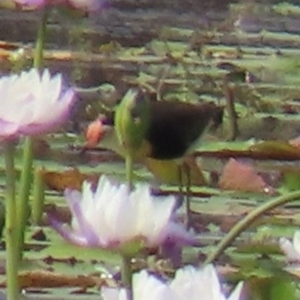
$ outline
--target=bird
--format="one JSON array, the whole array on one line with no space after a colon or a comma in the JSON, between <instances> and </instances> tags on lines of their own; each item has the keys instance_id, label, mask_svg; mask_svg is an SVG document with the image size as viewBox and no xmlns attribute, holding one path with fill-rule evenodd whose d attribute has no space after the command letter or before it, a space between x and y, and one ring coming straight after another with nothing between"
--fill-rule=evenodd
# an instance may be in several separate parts
<instances>
[{"instance_id":1,"label":"bird","mask_svg":"<svg viewBox=\"0 0 300 300\"><path fill-rule=\"evenodd\" d=\"M223 113L223 107L218 106L212 102L206 102L195 104L185 102L161 101L150 101L149 110L150 119L148 129L145 136L147 150L143 149L144 155L155 159L162 160L179 159L192 152L197 148L204 133L210 128L216 128L222 123ZM101 140L101 146L115 151L121 155L123 151L118 143L114 131L114 110L100 115L94 122L90 123L86 131L87 146L90 147L96 146ZM137 96L145 96L141 93Z\"/></svg>"},{"instance_id":2,"label":"bird","mask_svg":"<svg viewBox=\"0 0 300 300\"><path fill-rule=\"evenodd\" d=\"M149 124L142 145L136 155L136 161L145 161L155 167L155 165L161 167L174 161L178 167L178 176L179 186L182 182L182 173L187 171L183 164L184 158L193 152L199 146L202 137L208 129L216 129L222 123L223 115L223 107L218 106L213 102L203 102L196 104L186 102L159 100L161 101L149 101ZM125 150L119 143L114 130L114 110L104 115L102 113L96 120L89 124L86 131L86 147L94 147L100 143L101 147L109 149L123 156L125 155ZM146 97L145 92L139 89L136 97ZM187 184L190 185L189 179Z\"/></svg>"}]
</instances>

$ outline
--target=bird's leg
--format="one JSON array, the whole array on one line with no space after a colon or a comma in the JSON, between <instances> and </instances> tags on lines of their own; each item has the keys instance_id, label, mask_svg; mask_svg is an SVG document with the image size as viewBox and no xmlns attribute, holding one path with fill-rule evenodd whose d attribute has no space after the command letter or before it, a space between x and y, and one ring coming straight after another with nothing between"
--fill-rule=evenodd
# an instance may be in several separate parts
<instances>
[{"instance_id":1,"label":"bird's leg","mask_svg":"<svg viewBox=\"0 0 300 300\"><path fill-rule=\"evenodd\" d=\"M181 204L185 199L185 205L186 215L185 219L186 227L190 229L191 224L190 199L190 190L191 182L190 169L188 165L184 163L178 166L178 172L179 180L178 178L179 186L179 193L180 197L179 200ZM183 185L185 185L186 193L184 193L183 189ZM185 177L186 175L186 179L185 181Z\"/></svg>"},{"instance_id":2,"label":"bird's leg","mask_svg":"<svg viewBox=\"0 0 300 300\"><path fill-rule=\"evenodd\" d=\"M184 198L183 189L183 177L181 165L179 165L178 168L178 180L179 196L179 202L182 203L184 199L182 198Z\"/></svg>"},{"instance_id":3,"label":"bird's leg","mask_svg":"<svg viewBox=\"0 0 300 300\"><path fill-rule=\"evenodd\" d=\"M182 167L184 172L186 175L186 186L185 184L186 190L185 204L186 206L186 227L188 230L191 226L191 210L190 206L191 190L191 177L190 168L187 163L186 165L185 162Z\"/></svg>"}]
</instances>

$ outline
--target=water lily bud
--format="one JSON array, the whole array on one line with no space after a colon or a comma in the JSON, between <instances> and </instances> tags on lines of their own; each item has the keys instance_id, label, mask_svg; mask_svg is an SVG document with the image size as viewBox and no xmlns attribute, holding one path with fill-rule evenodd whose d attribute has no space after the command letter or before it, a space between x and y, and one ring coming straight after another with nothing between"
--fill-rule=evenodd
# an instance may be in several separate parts
<instances>
[{"instance_id":1,"label":"water lily bud","mask_svg":"<svg viewBox=\"0 0 300 300\"><path fill-rule=\"evenodd\" d=\"M143 142L145 134L148 128L149 124L149 102L147 98L140 91L136 89L130 89L123 98L121 102L116 111L115 118L115 127L118 139L120 144L128 151L134 154L141 146Z\"/></svg>"}]
</instances>

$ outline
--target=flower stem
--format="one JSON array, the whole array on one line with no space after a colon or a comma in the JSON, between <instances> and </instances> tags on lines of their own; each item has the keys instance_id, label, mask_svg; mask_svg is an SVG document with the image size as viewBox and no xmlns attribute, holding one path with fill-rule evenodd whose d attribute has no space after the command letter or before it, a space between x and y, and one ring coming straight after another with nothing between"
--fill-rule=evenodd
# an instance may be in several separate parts
<instances>
[{"instance_id":1,"label":"flower stem","mask_svg":"<svg viewBox=\"0 0 300 300\"><path fill-rule=\"evenodd\" d=\"M132 272L131 261L132 257L125 254L121 254L122 261L121 272L121 279L122 283L125 287L129 287L130 295L132 295ZM129 299L132 299L132 297L129 297Z\"/></svg>"},{"instance_id":2,"label":"flower stem","mask_svg":"<svg viewBox=\"0 0 300 300\"><path fill-rule=\"evenodd\" d=\"M18 300L20 295L19 294L18 269L18 260L17 235L18 231L16 220L15 184L14 152L14 146L11 141L5 141L4 144L4 150L6 169L6 215L5 219L6 237L6 266L7 288L7 300Z\"/></svg>"},{"instance_id":3,"label":"flower stem","mask_svg":"<svg viewBox=\"0 0 300 300\"><path fill-rule=\"evenodd\" d=\"M133 188L133 158L131 153L129 152L131 151L127 151L125 159L126 177L126 178L131 191Z\"/></svg>"},{"instance_id":4,"label":"flower stem","mask_svg":"<svg viewBox=\"0 0 300 300\"><path fill-rule=\"evenodd\" d=\"M48 13L48 8L46 7L40 12L42 12L41 19L38 31L35 48L34 57L34 64L33 62L34 67L39 69L42 68L43 64L43 56L44 46L45 42L47 25Z\"/></svg>"},{"instance_id":5,"label":"flower stem","mask_svg":"<svg viewBox=\"0 0 300 300\"><path fill-rule=\"evenodd\" d=\"M254 209L244 218L234 225L232 229L228 233L220 242L217 246L217 249L210 255L205 260L204 264L208 264L212 262L221 254L222 254L225 249L231 245L231 244L238 235L246 229L258 218L268 211L273 209L277 207L292 201L299 200L300 196L300 190L292 193L278 197Z\"/></svg>"},{"instance_id":6,"label":"flower stem","mask_svg":"<svg viewBox=\"0 0 300 300\"><path fill-rule=\"evenodd\" d=\"M20 257L21 259L24 241L25 229L29 214L29 197L30 189L32 178L32 167L33 159L32 148L33 140L29 137L25 138L24 146L23 159L22 158L23 163L23 167L21 171L20 188L18 197L17 214L17 218L19 226L18 232L17 247L19 250Z\"/></svg>"},{"instance_id":7,"label":"flower stem","mask_svg":"<svg viewBox=\"0 0 300 300\"><path fill-rule=\"evenodd\" d=\"M42 218L43 212L44 202L45 196L44 183L42 175L40 169L36 169L34 175L33 197L32 210L32 219L35 224L39 224Z\"/></svg>"},{"instance_id":8,"label":"flower stem","mask_svg":"<svg viewBox=\"0 0 300 300\"><path fill-rule=\"evenodd\" d=\"M30 136L25 138L23 157L23 167L21 173L20 191L18 201L18 218L19 226L18 233L17 246L19 250L21 256L24 242L24 237L26 225L28 219L29 213L29 198L30 190L32 179L32 172L33 156L32 152L33 140ZM34 57L34 64L33 62L35 68L41 68L43 64L43 53L45 41L48 13L47 6L42 11L41 20L37 36Z\"/></svg>"}]
</instances>

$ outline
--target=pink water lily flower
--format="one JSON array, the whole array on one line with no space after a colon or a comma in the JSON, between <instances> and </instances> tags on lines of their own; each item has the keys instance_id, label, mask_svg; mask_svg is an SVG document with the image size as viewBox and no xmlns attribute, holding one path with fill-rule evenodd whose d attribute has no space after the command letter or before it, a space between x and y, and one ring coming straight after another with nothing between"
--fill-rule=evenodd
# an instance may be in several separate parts
<instances>
[{"instance_id":1,"label":"pink water lily flower","mask_svg":"<svg viewBox=\"0 0 300 300\"><path fill-rule=\"evenodd\" d=\"M23 8L35 9L39 9L47 5L47 6L61 4L65 4L69 5L74 8L77 9L85 11L90 12L98 11L106 7L107 1L105 0L10 0L15 2L18 7Z\"/></svg>"},{"instance_id":2,"label":"pink water lily flower","mask_svg":"<svg viewBox=\"0 0 300 300\"><path fill-rule=\"evenodd\" d=\"M15 2L18 7L23 8L35 9L39 9L45 6L46 5L53 5L61 3L62 3L66 0L11 0Z\"/></svg>"},{"instance_id":3,"label":"pink water lily flower","mask_svg":"<svg viewBox=\"0 0 300 300\"><path fill-rule=\"evenodd\" d=\"M77 9L89 12L92 12L101 10L106 7L108 2L104 0L67 0L67 1L71 7L73 7Z\"/></svg>"},{"instance_id":4,"label":"pink water lily flower","mask_svg":"<svg viewBox=\"0 0 300 300\"><path fill-rule=\"evenodd\" d=\"M241 281L227 299L221 290L221 285L217 275L217 273L213 265L208 265L202 269L197 269L190 266L177 270L175 277L171 282L162 282L152 275L149 275L145 270L133 275L133 299L138 300L186 300L186 299L191 300L241 300L242 296L243 283ZM130 299L125 288L119 289L103 287L101 290L102 298L105 300L130 300Z\"/></svg>"},{"instance_id":5,"label":"pink water lily flower","mask_svg":"<svg viewBox=\"0 0 300 300\"><path fill-rule=\"evenodd\" d=\"M0 139L6 139L16 137L22 135L31 135L47 133L56 129L66 120L69 115L70 110L76 98L75 93L73 88L68 88L64 86L62 76L58 74L52 77L47 69L40 74L39 71L34 68L29 71L16 75L4 76L0 78L0 92L1 96L0 107Z\"/></svg>"},{"instance_id":6,"label":"pink water lily flower","mask_svg":"<svg viewBox=\"0 0 300 300\"><path fill-rule=\"evenodd\" d=\"M106 176L102 176L99 181L96 191L93 191L90 183L86 182L83 183L82 192L71 190L66 190L65 195L73 216L72 226L66 226L50 214L49 218L50 224L67 240L78 245L88 247L114 248L119 249L125 244L129 244L132 242L138 242L141 246L150 247L158 246L167 240L175 240L179 243L186 244L193 243L194 239L193 235L185 231L183 226L176 224L172 219L176 199L172 196L165 197L164 199L156 199L151 194L150 186L146 184L139 185L131 192L127 184L120 184L112 183Z\"/></svg>"},{"instance_id":7,"label":"pink water lily flower","mask_svg":"<svg viewBox=\"0 0 300 300\"><path fill-rule=\"evenodd\" d=\"M38 8L42 7L46 4L47 0L14 0L16 4L22 7Z\"/></svg>"}]
</instances>

